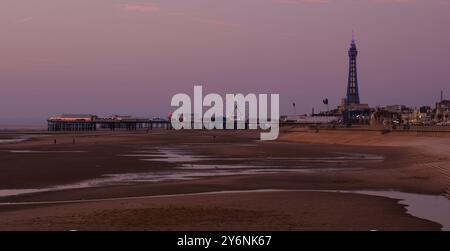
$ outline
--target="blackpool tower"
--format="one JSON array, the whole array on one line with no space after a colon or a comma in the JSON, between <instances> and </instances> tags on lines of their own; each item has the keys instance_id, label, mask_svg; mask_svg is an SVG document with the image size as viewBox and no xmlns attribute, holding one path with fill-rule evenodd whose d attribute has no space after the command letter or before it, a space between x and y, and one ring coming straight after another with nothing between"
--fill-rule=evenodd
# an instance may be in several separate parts
<instances>
[{"instance_id":1,"label":"blackpool tower","mask_svg":"<svg viewBox=\"0 0 450 251\"><path fill-rule=\"evenodd\" d=\"M360 104L358 85L357 70L357 63L356 61L358 53L356 46L355 39L353 33L350 48L348 52L349 58L349 68L348 83L347 90L346 103L347 105L352 104Z\"/></svg>"}]
</instances>

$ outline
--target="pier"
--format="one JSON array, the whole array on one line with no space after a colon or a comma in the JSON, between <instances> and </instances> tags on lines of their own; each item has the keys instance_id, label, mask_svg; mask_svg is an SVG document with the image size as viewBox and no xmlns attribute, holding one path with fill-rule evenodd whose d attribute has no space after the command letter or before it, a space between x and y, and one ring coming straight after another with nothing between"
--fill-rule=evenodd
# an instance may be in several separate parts
<instances>
[{"instance_id":1,"label":"pier","mask_svg":"<svg viewBox=\"0 0 450 251\"><path fill-rule=\"evenodd\" d=\"M151 130L155 128L163 128L168 130L172 129L170 121L160 119L138 118L134 118L127 116L114 116L106 118L100 118L96 115L82 114L77 114L73 115L69 114L67 115L63 115L56 117L52 117L47 120L48 126L48 131L87 131L108 130L113 131L120 130L133 131L141 129L147 130Z\"/></svg>"}]
</instances>

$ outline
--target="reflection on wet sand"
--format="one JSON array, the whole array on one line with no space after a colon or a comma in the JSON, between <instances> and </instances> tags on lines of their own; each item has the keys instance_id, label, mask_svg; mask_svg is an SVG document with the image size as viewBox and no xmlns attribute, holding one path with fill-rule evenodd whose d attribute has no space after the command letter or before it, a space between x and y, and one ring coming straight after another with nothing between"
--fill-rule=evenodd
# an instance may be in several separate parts
<instances>
[{"instance_id":1,"label":"reflection on wet sand","mask_svg":"<svg viewBox=\"0 0 450 251\"><path fill-rule=\"evenodd\" d=\"M269 174L285 172L311 172L334 171L342 169L330 166L320 167L309 165L280 166L277 162L282 160L293 161L309 161L313 160L317 162L328 163L335 163L343 161L365 160L366 161L383 161L382 157L373 155L355 154L333 157L315 157L317 158L289 157L283 158L279 157L263 159L256 162L249 161L249 164L219 164L201 163L201 161L239 161L250 160L247 158L241 158L221 156L209 156L195 155L184 152L177 149L163 148L148 150L140 150L130 154L122 154L121 157L130 157L137 158L144 161L155 161L173 163L178 163L178 167L162 171L139 172L135 173L103 174L101 178L92 179L74 183L42 188L30 189L6 189L0 190L0 197L10 196L33 193L57 191L72 189L121 185L130 185L138 183L150 183L167 181L188 180L218 176ZM23 154L28 153L82 153L86 151L64 151L60 150L48 151L10 150L9 153L19 153ZM346 167L347 170L356 168Z\"/></svg>"},{"instance_id":2,"label":"reflection on wet sand","mask_svg":"<svg viewBox=\"0 0 450 251\"><path fill-rule=\"evenodd\" d=\"M407 213L420 218L425 219L436 222L442 225L442 230L446 231L450 231L450 200L443 196L429 195L422 194L408 193L396 191L370 191L363 190L359 191L331 191L333 192L354 193L375 196L379 196L399 200L399 203L406 206Z\"/></svg>"},{"instance_id":3,"label":"reflection on wet sand","mask_svg":"<svg viewBox=\"0 0 450 251\"><path fill-rule=\"evenodd\" d=\"M24 134L3 134L5 135L0 135L0 144L11 144L18 143L30 140L34 138L46 137L48 135L42 135Z\"/></svg>"}]
</instances>

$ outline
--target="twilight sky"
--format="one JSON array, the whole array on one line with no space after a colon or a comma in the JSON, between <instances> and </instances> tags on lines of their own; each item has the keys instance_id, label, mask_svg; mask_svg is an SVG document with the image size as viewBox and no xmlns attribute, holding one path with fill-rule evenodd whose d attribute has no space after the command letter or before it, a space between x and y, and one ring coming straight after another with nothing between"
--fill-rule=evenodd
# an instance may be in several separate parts
<instances>
[{"instance_id":1,"label":"twilight sky","mask_svg":"<svg viewBox=\"0 0 450 251\"><path fill-rule=\"evenodd\" d=\"M281 114L293 114L291 103L296 101L298 113L310 112L311 108L324 110L321 100L327 96L332 106L337 105L345 94L348 68L347 50L350 42L352 28L355 32L359 51L358 65L361 101L372 106L393 104L420 105L432 105L438 98L441 89L450 98L450 0L149 0L0 0L0 124L43 123L47 116L62 113L127 114L150 117L167 114L171 110L170 101L172 95L180 92L193 93L193 84L203 84L205 93L280 93Z\"/></svg>"}]
</instances>

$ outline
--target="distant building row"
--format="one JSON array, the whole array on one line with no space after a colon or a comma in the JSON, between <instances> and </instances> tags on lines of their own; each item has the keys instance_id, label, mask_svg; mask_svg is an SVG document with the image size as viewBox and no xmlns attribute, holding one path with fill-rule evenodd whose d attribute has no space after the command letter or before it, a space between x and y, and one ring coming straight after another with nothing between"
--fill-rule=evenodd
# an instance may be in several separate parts
<instances>
[{"instance_id":1,"label":"distant building row","mask_svg":"<svg viewBox=\"0 0 450 251\"><path fill-rule=\"evenodd\" d=\"M417 108L410 108L403 105L386 106L386 107L376 109L372 116L372 120L374 120L382 124L425 125L450 125L450 100L442 100L439 102L437 102L434 108L430 106L424 106Z\"/></svg>"}]
</instances>

